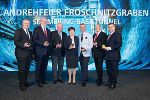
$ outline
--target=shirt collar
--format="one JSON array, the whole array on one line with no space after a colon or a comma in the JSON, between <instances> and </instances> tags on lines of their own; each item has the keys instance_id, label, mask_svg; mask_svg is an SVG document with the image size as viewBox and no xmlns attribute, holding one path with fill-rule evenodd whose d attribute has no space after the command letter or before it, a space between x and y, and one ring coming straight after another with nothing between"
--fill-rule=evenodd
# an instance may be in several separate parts
<instances>
[{"instance_id":1,"label":"shirt collar","mask_svg":"<svg viewBox=\"0 0 150 100\"><path fill-rule=\"evenodd\" d=\"M102 32L101 29L98 33L98 35Z\"/></svg>"},{"instance_id":2,"label":"shirt collar","mask_svg":"<svg viewBox=\"0 0 150 100\"><path fill-rule=\"evenodd\" d=\"M115 31L111 32L108 33L111 35L115 32Z\"/></svg>"},{"instance_id":3,"label":"shirt collar","mask_svg":"<svg viewBox=\"0 0 150 100\"><path fill-rule=\"evenodd\" d=\"M22 29L26 32L29 30L24 28Z\"/></svg>"},{"instance_id":4,"label":"shirt collar","mask_svg":"<svg viewBox=\"0 0 150 100\"><path fill-rule=\"evenodd\" d=\"M62 33L62 31L60 32L57 30L58 33Z\"/></svg>"},{"instance_id":5,"label":"shirt collar","mask_svg":"<svg viewBox=\"0 0 150 100\"><path fill-rule=\"evenodd\" d=\"M44 32L44 29L46 29L46 27L41 26Z\"/></svg>"},{"instance_id":6,"label":"shirt collar","mask_svg":"<svg viewBox=\"0 0 150 100\"><path fill-rule=\"evenodd\" d=\"M83 33L83 35L87 34L86 30L85 32L81 33L81 36Z\"/></svg>"}]
</instances>

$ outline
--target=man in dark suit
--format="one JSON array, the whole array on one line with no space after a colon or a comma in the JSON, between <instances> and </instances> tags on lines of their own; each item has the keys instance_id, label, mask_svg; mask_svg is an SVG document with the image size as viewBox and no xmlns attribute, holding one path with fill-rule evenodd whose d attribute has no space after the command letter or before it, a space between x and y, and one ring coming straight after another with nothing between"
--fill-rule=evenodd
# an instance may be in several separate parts
<instances>
[{"instance_id":1,"label":"man in dark suit","mask_svg":"<svg viewBox=\"0 0 150 100\"><path fill-rule=\"evenodd\" d=\"M47 27L46 29L47 23L47 19L45 18L41 18L40 21L40 26L35 27L34 30L33 35L34 49L34 53L36 64L36 79L39 87L43 87L43 85L47 83L45 78L46 76L47 67L48 63L48 59L50 54L50 48L51 50L50 46L51 42L50 43L51 33L50 31Z\"/></svg>"},{"instance_id":2,"label":"man in dark suit","mask_svg":"<svg viewBox=\"0 0 150 100\"><path fill-rule=\"evenodd\" d=\"M32 55L32 33L33 32L29 31L30 21L26 19L24 19L22 23L22 28L16 30L14 36L14 43L16 47L15 50L15 55L17 60L18 68L19 83L21 91L27 90L26 89L26 88L28 85L27 81L27 77L31 61Z\"/></svg>"},{"instance_id":3,"label":"man in dark suit","mask_svg":"<svg viewBox=\"0 0 150 100\"><path fill-rule=\"evenodd\" d=\"M58 23L57 26L57 30L52 32L52 39L51 37L52 45L52 63L53 79L53 84L55 84L58 82L56 81L63 83L62 75L64 63L65 50L64 47L64 40L67 35L65 32L62 32L63 26L61 23ZM58 74L57 71L57 65L58 67Z\"/></svg>"},{"instance_id":4,"label":"man in dark suit","mask_svg":"<svg viewBox=\"0 0 150 100\"><path fill-rule=\"evenodd\" d=\"M102 45L106 45L107 40L107 36L106 33L102 32L100 28L100 24L96 24L96 28L95 26L96 32L93 36L93 47L92 52L93 50L93 55L95 63L97 75L97 81L96 79L97 86L103 85L102 84L103 81L102 80L103 70L102 65L103 67L103 62L105 55L105 51L106 50L102 49Z\"/></svg>"},{"instance_id":5,"label":"man in dark suit","mask_svg":"<svg viewBox=\"0 0 150 100\"><path fill-rule=\"evenodd\" d=\"M116 28L114 24L113 23L109 23L111 24L108 24L108 29L110 33L107 39L107 42L106 47L104 44L102 48L106 50L106 57L105 55L106 61L106 65L108 77L109 77L107 85L108 86L108 90L111 90L115 88L117 83L118 69L119 62L121 58L120 53L120 49L122 45L122 37L120 33L116 32Z\"/></svg>"}]
</instances>

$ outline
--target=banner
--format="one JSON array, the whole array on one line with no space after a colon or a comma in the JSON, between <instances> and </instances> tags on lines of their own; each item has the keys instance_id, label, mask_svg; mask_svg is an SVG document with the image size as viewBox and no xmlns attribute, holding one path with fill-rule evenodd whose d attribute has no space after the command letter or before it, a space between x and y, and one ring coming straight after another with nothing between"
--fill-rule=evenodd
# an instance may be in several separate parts
<instances>
[{"instance_id":1,"label":"banner","mask_svg":"<svg viewBox=\"0 0 150 100\"><path fill-rule=\"evenodd\" d=\"M0 58L0 71L17 71L17 64L15 54L14 55L15 48L13 39L15 30L21 27L22 20L26 18L30 20L31 24L30 28L31 32L39 23L41 17L46 17L48 20L48 28L52 31L56 29L56 24L60 21L63 25L63 31L68 33L68 27L72 26L76 28L75 34L78 36L80 32L79 24L84 23L87 25L87 30L90 34L94 34L95 30L95 24L98 23L101 25L101 30L108 34L107 23L113 23L117 26L117 30L122 34L123 40L123 44L121 50L121 58L119 70L146 69L150 69L150 11L150 6L149 8L150 1L148 0L90 0L0 0ZM95 65L92 57L89 64L89 70L95 70ZM35 70L35 63L33 60L30 70L33 71ZM51 70L51 60L49 60L48 70ZM66 69L66 64L63 68ZM105 62L104 64L104 70L105 68Z\"/></svg>"}]
</instances>

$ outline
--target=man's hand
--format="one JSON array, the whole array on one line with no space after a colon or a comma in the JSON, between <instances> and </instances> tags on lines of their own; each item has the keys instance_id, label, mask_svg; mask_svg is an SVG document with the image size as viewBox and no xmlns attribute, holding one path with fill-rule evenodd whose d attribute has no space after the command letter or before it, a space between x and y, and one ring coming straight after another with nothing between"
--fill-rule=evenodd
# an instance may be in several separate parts
<instances>
[{"instance_id":1,"label":"man's hand","mask_svg":"<svg viewBox=\"0 0 150 100\"><path fill-rule=\"evenodd\" d=\"M73 48L75 48L75 45L73 45Z\"/></svg>"},{"instance_id":2,"label":"man's hand","mask_svg":"<svg viewBox=\"0 0 150 100\"><path fill-rule=\"evenodd\" d=\"M24 43L24 47L26 48L30 47L30 44L28 43Z\"/></svg>"},{"instance_id":3,"label":"man's hand","mask_svg":"<svg viewBox=\"0 0 150 100\"><path fill-rule=\"evenodd\" d=\"M57 44L56 47L57 48L61 48L63 46L61 44Z\"/></svg>"},{"instance_id":4,"label":"man's hand","mask_svg":"<svg viewBox=\"0 0 150 100\"><path fill-rule=\"evenodd\" d=\"M97 47L97 42L93 42L93 45Z\"/></svg>"},{"instance_id":5,"label":"man's hand","mask_svg":"<svg viewBox=\"0 0 150 100\"><path fill-rule=\"evenodd\" d=\"M69 48L70 49L72 49L74 46L71 45Z\"/></svg>"},{"instance_id":6,"label":"man's hand","mask_svg":"<svg viewBox=\"0 0 150 100\"><path fill-rule=\"evenodd\" d=\"M105 49L106 46L104 45L102 45L102 49Z\"/></svg>"},{"instance_id":7,"label":"man's hand","mask_svg":"<svg viewBox=\"0 0 150 100\"><path fill-rule=\"evenodd\" d=\"M44 46L49 46L49 42L47 41L45 41Z\"/></svg>"},{"instance_id":8,"label":"man's hand","mask_svg":"<svg viewBox=\"0 0 150 100\"><path fill-rule=\"evenodd\" d=\"M59 44L59 48L63 47L61 46L63 45Z\"/></svg>"},{"instance_id":9,"label":"man's hand","mask_svg":"<svg viewBox=\"0 0 150 100\"><path fill-rule=\"evenodd\" d=\"M84 52L86 51L86 49L82 47L81 46L81 51Z\"/></svg>"},{"instance_id":10,"label":"man's hand","mask_svg":"<svg viewBox=\"0 0 150 100\"><path fill-rule=\"evenodd\" d=\"M107 51L112 50L111 47L105 47L104 49Z\"/></svg>"}]
</instances>

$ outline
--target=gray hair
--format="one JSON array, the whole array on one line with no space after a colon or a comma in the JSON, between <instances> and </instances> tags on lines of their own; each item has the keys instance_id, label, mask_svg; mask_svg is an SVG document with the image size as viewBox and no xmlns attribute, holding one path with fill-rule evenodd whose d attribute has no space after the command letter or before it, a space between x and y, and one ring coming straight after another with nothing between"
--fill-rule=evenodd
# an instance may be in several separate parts
<instances>
[{"instance_id":1,"label":"gray hair","mask_svg":"<svg viewBox=\"0 0 150 100\"><path fill-rule=\"evenodd\" d=\"M24 21L29 21L30 23L29 19L23 19L22 22L23 25Z\"/></svg>"}]
</instances>

